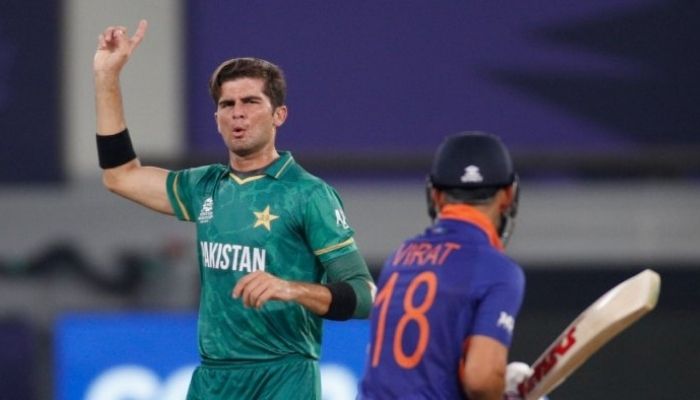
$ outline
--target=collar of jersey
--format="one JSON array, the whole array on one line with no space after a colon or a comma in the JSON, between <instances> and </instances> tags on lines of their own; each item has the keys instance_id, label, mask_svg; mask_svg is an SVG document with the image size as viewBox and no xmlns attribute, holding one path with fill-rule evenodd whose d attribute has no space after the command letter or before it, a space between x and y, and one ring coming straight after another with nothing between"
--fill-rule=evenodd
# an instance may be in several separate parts
<instances>
[{"instance_id":1,"label":"collar of jersey","mask_svg":"<svg viewBox=\"0 0 700 400\"><path fill-rule=\"evenodd\" d=\"M501 251L504 249L502 242L492 223L485 214L473 207L463 204L448 204L443 206L438 217L442 220L456 220L469 223L474 225L481 229L487 236L491 245Z\"/></svg>"},{"instance_id":2,"label":"collar of jersey","mask_svg":"<svg viewBox=\"0 0 700 400\"><path fill-rule=\"evenodd\" d=\"M245 184L262 178L268 176L278 180L283 175L294 162L294 160L290 152L284 151L279 151L280 157L265 169L264 173L260 175L256 175L245 178L241 178L235 175L233 172L229 171L229 175L233 180L239 184Z\"/></svg>"}]
</instances>

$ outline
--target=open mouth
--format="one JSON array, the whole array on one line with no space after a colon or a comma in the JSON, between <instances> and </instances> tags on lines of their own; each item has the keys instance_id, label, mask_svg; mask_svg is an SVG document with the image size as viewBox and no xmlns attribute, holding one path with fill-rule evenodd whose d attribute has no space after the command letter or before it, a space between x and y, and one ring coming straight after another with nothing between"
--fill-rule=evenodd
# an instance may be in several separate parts
<instances>
[{"instance_id":1,"label":"open mouth","mask_svg":"<svg viewBox=\"0 0 700 400\"><path fill-rule=\"evenodd\" d=\"M241 127L237 127L233 129L233 136L238 138L243 136L244 135L246 131L244 128Z\"/></svg>"}]
</instances>

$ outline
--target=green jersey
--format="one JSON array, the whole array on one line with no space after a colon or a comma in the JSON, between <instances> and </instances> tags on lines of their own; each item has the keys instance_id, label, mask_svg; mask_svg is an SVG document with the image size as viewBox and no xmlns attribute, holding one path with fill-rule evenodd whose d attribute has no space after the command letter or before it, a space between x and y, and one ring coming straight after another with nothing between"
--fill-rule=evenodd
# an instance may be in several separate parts
<instances>
[{"instance_id":1,"label":"green jersey","mask_svg":"<svg viewBox=\"0 0 700 400\"><path fill-rule=\"evenodd\" d=\"M310 174L297 164L290 153L282 152L279 159L265 169L264 174L243 179L234 175L228 166L212 165L170 172L167 181L168 196L177 218L197 223L197 246L201 283L198 329L199 350L204 364L231 364L241 365L278 360L287 356L297 356L318 360L320 351L322 319L294 302L269 301L260 309L244 308L241 299L232 299L232 289L240 278L253 271L263 270L282 279L318 283L325 282L324 262L357 250L353 237L354 232L347 224L341 200L335 190L320 179Z\"/></svg>"}]
</instances>

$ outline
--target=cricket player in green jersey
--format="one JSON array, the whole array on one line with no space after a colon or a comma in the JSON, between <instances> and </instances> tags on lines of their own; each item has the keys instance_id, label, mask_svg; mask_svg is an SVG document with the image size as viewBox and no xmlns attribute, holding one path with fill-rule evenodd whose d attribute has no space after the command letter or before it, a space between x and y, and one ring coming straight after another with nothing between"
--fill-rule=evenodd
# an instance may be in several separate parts
<instances>
[{"instance_id":1,"label":"cricket player in green jersey","mask_svg":"<svg viewBox=\"0 0 700 400\"><path fill-rule=\"evenodd\" d=\"M288 118L285 103L286 84L281 70L267 61L251 58L231 59L215 70L210 80L210 92L216 105L215 122L229 153L229 165L211 165L176 171L141 165L133 149L126 126L119 80L121 70L145 36L148 23L141 21L134 35L130 37L123 26L108 27L99 37L93 65L96 96L98 154L104 183L109 190L152 209L196 224L201 290L198 329L201 364L193 375L188 394L188 400L243 399L321 399L318 363L323 319L367 318L376 291L367 267L356 246L339 197L333 188L298 165L290 153L275 150L276 131Z\"/></svg>"}]
</instances>

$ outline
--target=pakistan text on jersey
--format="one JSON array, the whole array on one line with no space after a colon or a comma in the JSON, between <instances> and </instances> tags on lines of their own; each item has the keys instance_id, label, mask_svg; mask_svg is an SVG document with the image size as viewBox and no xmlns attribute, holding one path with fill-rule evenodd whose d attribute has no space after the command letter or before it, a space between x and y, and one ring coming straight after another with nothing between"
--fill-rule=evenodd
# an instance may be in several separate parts
<instances>
[{"instance_id":1,"label":"pakistan text on jersey","mask_svg":"<svg viewBox=\"0 0 700 400\"><path fill-rule=\"evenodd\" d=\"M200 246L203 266L208 268L226 270L251 272L266 269L266 249L236 244L200 241Z\"/></svg>"},{"instance_id":2,"label":"pakistan text on jersey","mask_svg":"<svg viewBox=\"0 0 700 400\"><path fill-rule=\"evenodd\" d=\"M423 266L427 264L437 266L443 264L447 258L454 250L458 250L462 246L457 243L451 242L438 243L420 242L415 242L403 245L394 255L392 264L395 266L400 264L408 266L413 265Z\"/></svg>"}]
</instances>

